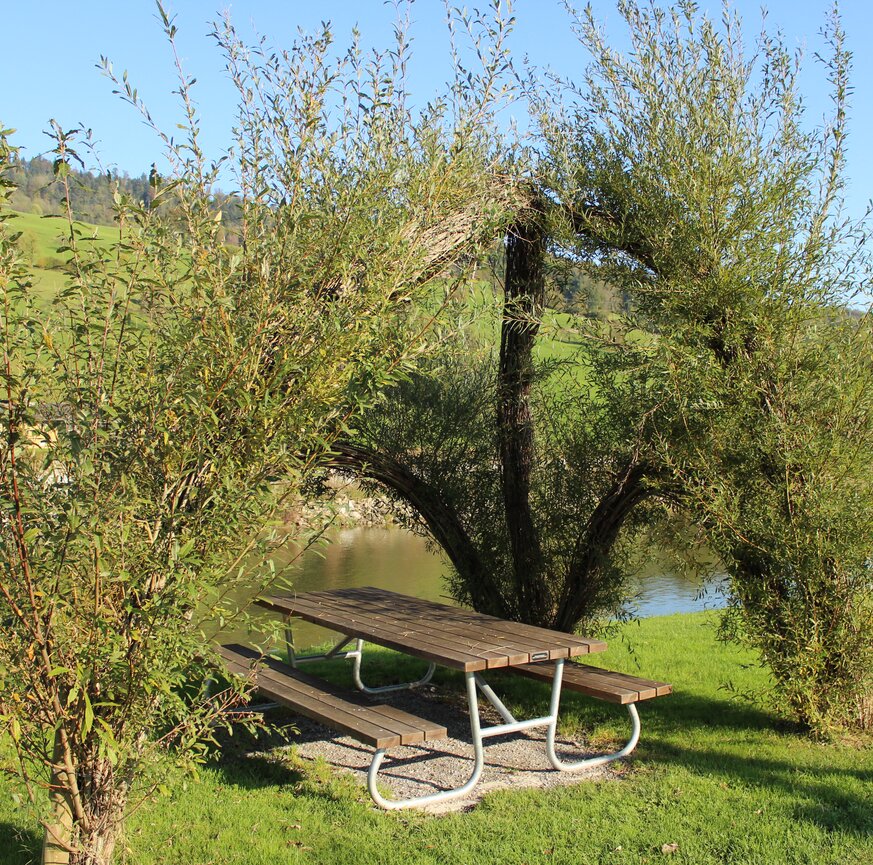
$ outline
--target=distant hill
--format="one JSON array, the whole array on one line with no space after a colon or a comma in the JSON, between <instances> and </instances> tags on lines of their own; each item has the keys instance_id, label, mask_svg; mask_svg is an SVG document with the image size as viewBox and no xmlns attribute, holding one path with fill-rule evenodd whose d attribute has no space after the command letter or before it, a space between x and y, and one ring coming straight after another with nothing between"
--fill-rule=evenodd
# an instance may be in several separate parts
<instances>
[{"instance_id":1,"label":"distant hill","mask_svg":"<svg viewBox=\"0 0 873 865\"><path fill-rule=\"evenodd\" d=\"M146 204L154 197L154 165L152 170L135 177L110 173L97 173L85 170L72 170L71 194L74 216L85 223L110 226L114 221L113 193L116 187L136 200ZM19 212L41 216L64 215L59 189L54 180L53 162L40 156L27 160L20 160L11 171L10 178L18 187L11 197L11 207ZM215 197L216 207L222 211L222 225L227 234L227 242L235 242L240 220L240 209L236 197L218 192Z\"/></svg>"},{"instance_id":2,"label":"distant hill","mask_svg":"<svg viewBox=\"0 0 873 865\"><path fill-rule=\"evenodd\" d=\"M26 160L19 160L10 171L10 179L17 187L11 198L10 207L19 213L15 228L23 233L19 244L31 262L35 287L45 297L50 297L63 285L69 254L57 252L67 228L62 219L65 211L60 188L54 178L53 162L41 156ZM113 237L115 217L113 194L116 188L143 204L150 202L154 194L153 172L144 173L138 177L73 169L71 176L71 195L74 217L81 222L93 227L93 235L100 241L109 242ZM219 193L215 196L216 208L222 211L221 227L229 244L237 243L240 223L240 208L237 198Z\"/></svg>"},{"instance_id":3,"label":"distant hill","mask_svg":"<svg viewBox=\"0 0 873 865\"><path fill-rule=\"evenodd\" d=\"M146 201L149 189L148 174L133 177L93 173L89 171L73 170L71 183L73 208L76 218L88 223L110 225L113 221L113 189L116 183L124 191L140 201ZM59 188L54 184L53 162L40 156L27 160L20 160L12 170L10 178L18 187L11 199L11 208L24 213L40 215L63 215Z\"/></svg>"}]
</instances>

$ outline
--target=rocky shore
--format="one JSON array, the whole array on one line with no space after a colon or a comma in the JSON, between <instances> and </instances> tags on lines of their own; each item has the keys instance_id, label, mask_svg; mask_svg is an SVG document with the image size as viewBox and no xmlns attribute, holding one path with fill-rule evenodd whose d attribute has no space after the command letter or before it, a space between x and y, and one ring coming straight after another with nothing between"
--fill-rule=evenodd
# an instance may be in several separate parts
<instances>
[{"instance_id":1,"label":"rocky shore","mask_svg":"<svg viewBox=\"0 0 873 865\"><path fill-rule=\"evenodd\" d=\"M388 528L400 526L408 528L414 524L413 513L385 496L371 490L364 491L355 481L336 473L331 473L320 486L317 495L309 498L301 498L287 513L286 519L288 524L300 527L320 526L330 523L339 528Z\"/></svg>"}]
</instances>

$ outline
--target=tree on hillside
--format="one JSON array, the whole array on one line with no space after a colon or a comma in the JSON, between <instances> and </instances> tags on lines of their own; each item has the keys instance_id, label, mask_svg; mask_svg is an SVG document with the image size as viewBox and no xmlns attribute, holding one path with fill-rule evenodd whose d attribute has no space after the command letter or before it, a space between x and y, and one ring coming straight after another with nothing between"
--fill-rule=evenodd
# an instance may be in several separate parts
<instances>
[{"instance_id":1,"label":"tree on hillside","mask_svg":"<svg viewBox=\"0 0 873 865\"><path fill-rule=\"evenodd\" d=\"M234 689L209 697L205 686L214 662L206 634L236 613L233 588L272 578L264 560L274 542L268 529L274 508L325 456L352 418L423 349L434 317L422 315L423 301L452 290L482 240L490 240L509 203L505 184L495 182L488 123L501 87L493 67L463 73L449 99L413 116L403 96L408 44L402 27L392 51L369 56L356 45L346 54L334 54L328 29L282 53L246 47L227 22L215 31L240 95L236 161L243 211L242 247L223 243L212 192L219 169L202 154L190 80L179 71L185 135L164 139L173 168L148 208L117 190L118 242L93 244L73 217L72 176L76 139L59 129L53 156L55 185L69 223L70 279L48 310L35 302L8 206L14 152L5 133L0 138L0 288L3 303L2 434L0 440L0 717L15 746L27 791L45 826L44 863L108 864L126 811L161 784L167 760L191 769L199 760L224 707L239 697ZM487 27L484 19L470 24L491 67L500 64L505 21ZM124 77L118 89L149 117ZM176 26L160 9L171 44Z\"/></svg>"}]
</instances>

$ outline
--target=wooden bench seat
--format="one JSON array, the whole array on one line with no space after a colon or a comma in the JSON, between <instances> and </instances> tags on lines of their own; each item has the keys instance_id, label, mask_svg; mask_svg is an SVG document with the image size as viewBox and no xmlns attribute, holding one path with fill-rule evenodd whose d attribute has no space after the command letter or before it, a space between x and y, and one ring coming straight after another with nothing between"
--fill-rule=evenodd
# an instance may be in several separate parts
<instances>
[{"instance_id":1,"label":"wooden bench seat","mask_svg":"<svg viewBox=\"0 0 873 865\"><path fill-rule=\"evenodd\" d=\"M563 675L563 689L576 691L600 699L614 703L625 705L669 694L673 691L671 684L653 681L622 673L615 672L592 666L573 663L565 663ZM548 682L552 681L554 670L554 664L545 662L513 666L510 671L527 677Z\"/></svg>"},{"instance_id":2,"label":"wooden bench seat","mask_svg":"<svg viewBox=\"0 0 873 865\"><path fill-rule=\"evenodd\" d=\"M248 678L255 668L255 684L257 691L266 697L303 715L378 749L384 749L399 745L409 745L446 738L448 734L446 728L388 705L375 704L365 698L344 691L318 677L310 675L272 658L263 658L259 653L240 645L226 645L218 649L230 672Z\"/></svg>"}]
</instances>

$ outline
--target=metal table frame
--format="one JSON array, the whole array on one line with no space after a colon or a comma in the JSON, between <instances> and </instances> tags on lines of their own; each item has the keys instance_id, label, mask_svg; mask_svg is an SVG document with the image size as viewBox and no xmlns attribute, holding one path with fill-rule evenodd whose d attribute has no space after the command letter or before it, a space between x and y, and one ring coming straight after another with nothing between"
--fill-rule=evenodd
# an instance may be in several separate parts
<instances>
[{"instance_id":1,"label":"metal table frame","mask_svg":"<svg viewBox=\"0 0 873 865\"><path fill-rule=\"evenodd\" d=\"M385 798L377 789L377 776L387 749L376 749L368 771L368 789L375 803L386 810L425 806L465 795L476 786L484 767L484 739L541 727L546 727L546 754L552 766L561 772L576 772L601 766L630 754L637 745L640 734L640 721L634 702L627 705L631 723L631 736L625 745L616 752L596 755L568 763L556 754L555 744L565 659L556 659L554 669L548 715L525 720L517 720L490 686L478 672L464 672L474 758L474 765L469 779L458 787L422 796L399 800ZM286 615L285 637L290 661L293 668L307 662L337 658L351 660L353 664L353 679L357 688L366 694L377 694L418 687L429 682L437 665L431 662L424 676L413 682L375 687L365 685L360 674L365 640L347 635L326 653L298 656L294 651L290 616ZM480 691L498 713L505 723L482 727L481 722L478 695ZM354 641L354 650L343 651Z\"/></svg>"}]
</instances>

